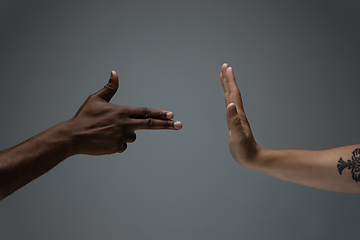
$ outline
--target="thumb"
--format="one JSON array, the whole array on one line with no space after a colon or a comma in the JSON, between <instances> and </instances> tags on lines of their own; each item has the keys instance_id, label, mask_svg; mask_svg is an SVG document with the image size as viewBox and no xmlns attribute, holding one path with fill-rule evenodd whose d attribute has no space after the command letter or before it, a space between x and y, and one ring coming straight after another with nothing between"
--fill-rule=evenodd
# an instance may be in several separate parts
<instances>
[{"instance_id":1,"label":"thumb","mask_svg":"<svg viewBox=\"0 0 360 240\"><path fill-rule=\"evenodd\" d=\"M234 103L230 103L227 107L226 112L226 116L229 130L231 130L231 133L236 135L240 135L243 131L243 126L242 128L241 120L239 116L237 111L236 106Z\"/></svg>"},{"instance_id":2,"label":"thumb","mask_svg":"<svg viewBox=\"0 0 360 240\"><path fill-rule=\"evenodd\" d=\"M94 94L106 101L109 102L114 95L117 91L119 83L117 73L114 71L112 71L110 77L109 81L102 89Z\"/></svg>"}]
</instances>

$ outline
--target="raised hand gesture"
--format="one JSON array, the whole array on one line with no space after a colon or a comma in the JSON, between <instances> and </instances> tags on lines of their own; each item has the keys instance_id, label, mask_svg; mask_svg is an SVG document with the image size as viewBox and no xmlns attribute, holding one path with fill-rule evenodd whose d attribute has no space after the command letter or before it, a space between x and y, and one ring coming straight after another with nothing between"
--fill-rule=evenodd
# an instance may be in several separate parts
<instances>
[{"instance_id":1,"label":"raised hand gesture","mask_svg":"<svg viewBox=\"0 0 360 240\"><path fill-rule=\"evenodd\" d=\"M252 163L256 158L256 156L261 148L259 147L254 138L248 121L246 117L244 109L240 92L236 82L234 74L232 68L225 63L221 68L220 80L224 91L224 95L226 107L226 113L227 123L229 130L229 147L232 155L235 160L241 165L246 166Z\"/></svg>"}]
</instances>

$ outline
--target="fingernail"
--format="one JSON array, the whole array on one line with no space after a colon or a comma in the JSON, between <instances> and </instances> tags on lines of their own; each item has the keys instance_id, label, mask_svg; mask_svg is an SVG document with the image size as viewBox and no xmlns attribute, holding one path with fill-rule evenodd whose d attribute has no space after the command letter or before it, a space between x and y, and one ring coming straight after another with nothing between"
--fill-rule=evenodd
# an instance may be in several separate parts
<instances>
[{"instance_id":1,"label":"fingernail","mask_svg":"<svg viewBox=\"0 0 360 240\"><path fill-rule=\"evenodd\" d=\"M178 121L174 123L174 128L177 129L181 129L182 127L182 123Z\"/></svg>"},{"instance_id":2,"label":"fingernail","mask_svg":"<svg viewBox=\"0 0 360 240\"><path fill-rule=\"evenodd\" d=\"M110 79L113 80L115 78L114 71L111 71Z\"/></svg>"},{"instance_id":3,"label":"fingernail","mask_svg":"<svg viewBox=\"0 0 360 240\"><path fill-rule=\"evenodd\" d=\"M231 105L229 108L229 110L230 114L234 115L234 114L238 113L237 112L235 104L231 103L228 105L232 104Z\"/></svg>"},{"instance_id":4,"label":"fingernail","mask_svg":"<svg viewBox=\"0 0 360 240\"><path fill-rule=\"evenodd\" d=\"M168 119L172 119L174 116L175 115L171 112L167 112L166 115L167 120Z\"/></svg>"}]
</instances>

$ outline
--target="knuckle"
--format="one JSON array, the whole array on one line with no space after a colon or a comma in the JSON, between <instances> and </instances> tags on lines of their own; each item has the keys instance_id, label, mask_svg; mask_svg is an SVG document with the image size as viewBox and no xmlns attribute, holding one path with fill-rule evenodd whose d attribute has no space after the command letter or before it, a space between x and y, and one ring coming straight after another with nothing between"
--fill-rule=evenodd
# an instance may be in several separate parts
<instances>
[{"instance_id":1,"label":"knuckle","mask_svg":"<svg viewBox=\"0 0 360 240\"><path fill-rule=\"evenodd\" d=\"M152 119L150 118L149 117L146 121L146 124L148 128L151 128L153 125L154 124Z\"/></svg>"},{"instance_id":2,"label":"knuckle","mask_svg":"<svg viewBox=\"0 0 360 240\"><path fill-rule=\"evenodd\" d=\"M119 117L126 116L128 112L127 109L121 106L118 108L117 107L117 112Z\"/></svg>"},{"instance_id":3,"label":"knuckle","mask_svg":"<svg viewBox=\"0 0 360 240\"><path fill-rule=\"evenodd\" d=\"M172 121L165 121L165 128L172 128L174 124L174 122Z\"/></svg>"},{"instance_id":4,"label":"knuckle","mask_svg":"<svg viewBox=\"0 0 360 240\"><path fill-rule=\"evenodd\" d=\"M145 118L149 117L150 113L149 109L145 107L141 109L142 114L144 118Z\"/></svg>"},{"instance_id":5,"label":"knuckle","mask_svg":"<svg viewBox=\"0 0 360 240\"><path fill-rule=\"evenodd\" d=\"M104 86L105 89L114 90L115 88L111 85L109 83Z\"/></svg>"},{"instance_id":6,"label":"knuckle","mask_svg":"<svg viewBox=\"0 0 360 240\"><path fill-rule=\"evenodd\" d=\"M240 125L242 121L241 121L240 117L237 116L237 117L233 119L233 124L236 125Z\"/></svg>"},{"instance_id":7,"label":"knuckle","mask_svg":"<svg viewBox=\"0 0 360 240\"><path fill-rule=\"evenodd\" d=\"M123 153L127 148L127 144L124 144L122 151Z\"/></svg>"},{"instance_id":8,"label":"knuckle","mask_svg":"<svg viewBox=\"0 0 360 240\"><path fill-rule=\"evenodd\" d=\"M120 145L117 152L121 153L125 151L127 149L127 145L128 144L124 143Z\"/></svg>"},{"instance_id":9,"label":"knuckle","mask_svg":"<svg viewBox=\"0 0 360 240\"><path fill-rule=\"evenodd\" d=\"M134 133L130 135L129 140L130 143L135 142L136 138L136 134Z\"/></svg>"}]
</instances>

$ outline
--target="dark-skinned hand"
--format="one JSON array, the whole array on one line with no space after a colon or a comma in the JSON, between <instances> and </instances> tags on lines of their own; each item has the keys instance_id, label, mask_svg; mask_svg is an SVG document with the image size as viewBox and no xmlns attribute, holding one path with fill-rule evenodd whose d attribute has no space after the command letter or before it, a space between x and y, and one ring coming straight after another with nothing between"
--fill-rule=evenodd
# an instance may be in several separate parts
<instances>
[{"instance_id":1,"label":"dark-skinned hand","mask_svg":"<svg viewBox=\"0 0 360 240\"><path fill-rule=\"evenodd\" d=\"M142 129L168 129L177 130L182 128L182 122L171 120L174 116L172 112L142 107L140 108L136 107L122 106L116 105L109 102L118 89L119 82L117 73L112 70L110 79L107 85L97 92L89 96L85 102L80 108L73 118L67 123L71 130L74 146L72 155L77 154L82 154L97 155L110 154L118 152L123 152L127 147L127 143L131 143L135 141L136 137L135 130Z\"/></svg>"},{"instance_id":2,"label":"dark-skinned hand","mask_svg":"<svg viewBox=\"0 0 360 240\"><path fill-rule=\"evenodd\" d=\"M45 173L70 156L78 154L99 155L109 154L126 151L127 144L135 141L136 137L135 130L142 129L182 129L182 122L170 120L175 116L172 112L147 108L142 108L114 105L109 102L118 89L118 75L112 70L110 79L107 85L97 92L89 96L85 102L80 108L72 119L58 124L14 147L0 151L0 200L4 198L23 186Z\"/></svg>"}]
</instances>

